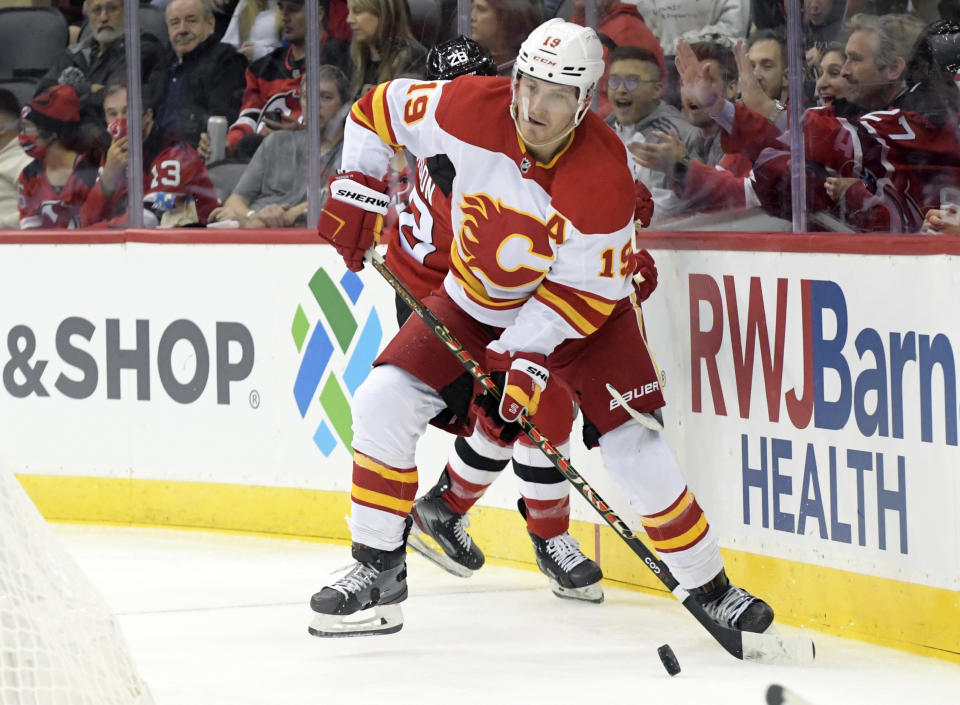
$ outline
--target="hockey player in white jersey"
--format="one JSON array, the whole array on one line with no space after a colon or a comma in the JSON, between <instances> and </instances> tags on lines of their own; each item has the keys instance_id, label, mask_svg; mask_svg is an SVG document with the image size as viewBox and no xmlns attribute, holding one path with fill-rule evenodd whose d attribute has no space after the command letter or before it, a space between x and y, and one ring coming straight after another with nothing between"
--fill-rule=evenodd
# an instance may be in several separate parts
<instances>
[{"instance_id":1,"label":"hockey player in white jersey","mask_svg":"<svg viewBox=\"0 0 960 705\"><path fill-rule=\"evenodd\" d=\"M569 482L523 434L505 440L484 430L483 422L468 435L459 436L435 486L415 501L411 515L414 521L407 545L454 575L467 578L484 564L485 555L468 531L468 512L511 462L522 497L518 504L526 522L538 566L548 579L553 592L560 597L602 603L602 569L580 550L578 542L568 534L570 515ZM386 230L386 265L420 301L431 292L442 287L447 272L453 234L450 227L450 197L455 170L447 156L440 154L416 162L417 176L394 225ZM498 68L489 51L471 39L462 36L438 44L427 53L427 80L449 80L464 75L495 76ZM574 400L558 384L550 388L553 398L543 401L537 423L549 427L550 440L568 455L568 440L576 412ZM454 387L461 395L446 394L448 409L430 423L464 434L466 425L453 426L452 418L468 419L473 381L465 371ZM404 322L413 311L397 296L398 321Z\"/></svg>"},{"instance_id":2,"label":"hockey player in white jersey","mask_svg":"<svg viewBox=\"0 0 960 705\"><path fill-rule=\"evenodd\" d=\"M377 240L388 200L382 177L394 149L404 147L420 158L446 153L457 170L451 195L452 263L442 288L423 301L473 355L505 378L499 407L480 401L477 419L494 433L507 428L525 411L536 424L539 402L553 385L564 385L579 401L587 434L600 447L604 465L641 518L652 544L682 586L696 596L713 618L727 627L763 632L774 619L769 605L728 581L716 538L662 435L634 418L664 406L660 380L644 336L638 303L631 282L635 190L622 141L588 108L603 70L602 48L594 30L554 19L535 29L521 47L512 79L462 77L449 83L399 79L373 88L354 107L344 135L343 173L331 181L331 193L318 226L320 237L334 245L352 270L362 269L365 253ZM317 615L309 631L319 637L393 632L402 628L401 602L407 597L405 543L417 487L416 446L430 420L446 405L442 392L462 373L461 365L419 319L411 319L388 345L354 398L354 462L350 525L356 563L346 575L312 596L311 607ZM608 385L619 391L631 412L610 396ZM370 619L355 613L373 607Z\"/></svg>"}]
</instances>

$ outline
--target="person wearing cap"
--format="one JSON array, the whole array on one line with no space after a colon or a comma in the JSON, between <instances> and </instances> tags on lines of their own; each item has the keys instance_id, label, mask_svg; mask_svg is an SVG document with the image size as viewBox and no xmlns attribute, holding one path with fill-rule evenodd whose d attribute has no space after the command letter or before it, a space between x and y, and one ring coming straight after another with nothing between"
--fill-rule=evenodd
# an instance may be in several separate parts
<instances>
[{"instance_id":1,"label":"person wearing cap","mask_svg":"<svg viewBox=\"0 0 960 705\"><path fill-rule=\"evenodd\" d=\"M58 85L41 92L25 106L21 114L20 143L23 149L33 160L21 172L18 182L18 203L21 229L48 228L58 229L80 227L80 209L97 178L98 164L79 148L80 106L76 91L72 87Z\"/></svg>"},{"instance_id":2,"label":"person wearing cap","mask_svg":"<svg viewBox=\"0 0 960 705\"><path fill-rule=\"evenodd\" d=\"M19 122L21 106L15 95L8 90L0 88L0 229L15 229L19 227L19 211L17 207L17 188L19 176L24 167L32 161L24 152L18 140Z\"/></svg>"},{"instance_id":3,"label":"person wearing cap","mask_svg":"<svg viewBox=\"0 0 960 705\"><path fill-rule=\"evenodd\" d=\"M281 0L278 4L278 21L285 44L250 65L245 74L246 84L239 116L229 129L226 140L228 151L249 158L256 150L266 135L275 130L299 130L302 126L300 120L301 111L298 93L300 78L305 71L306 51L306 14L303 0ZM348 45L327 33L325 25L329 0L322 0L319 4L320 32L320 50L319 65L333 65L349 76L351 71Z\"/></svg>"}]
</instances>

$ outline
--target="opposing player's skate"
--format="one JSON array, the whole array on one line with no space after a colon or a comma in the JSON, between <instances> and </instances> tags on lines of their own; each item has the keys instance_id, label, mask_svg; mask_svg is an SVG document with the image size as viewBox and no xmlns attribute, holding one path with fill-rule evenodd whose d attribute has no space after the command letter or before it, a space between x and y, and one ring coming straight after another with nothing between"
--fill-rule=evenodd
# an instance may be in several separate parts
<instances>
[{"instance_id":1,"label":"opposing player's skate","mask_svg":"<svg viewBox=\"0 0 960 705\"><path fill-rule=\"evenodd\" d=\"M604 601L604 594L600 582L603 576L600 567L580 551L579 543L566 532L549 539L544 539L528 531L533 543L538 567L549 579L552 591L560 598L575 599L598 603Z\"/></svg>"},{"instance_id":2,"label":"opposing player's skate","mask_svg":"<svg viewBox=\"0 0 960 705\"><path fill-rule=\"evenodd\" d=\"M750 632L762 633L768 629L773 622L774 614L772 608L765 602L743 589L731 584L723 569L713 580L703 586L690 591L705 610L716 622L724 626Z\"/></svg>"},{"instance_id":3,"label":"opposing player's skate","mask_svg":"<svg viewBox=\"0 0 960 705\"><path fill-rule=\"evenodd\" d=\"M445 469L435 486L426 494L415 501L411 514L413 522L408 544L413 550L457 577L469 577L484 564L484 554L466 530L470 520L464 515L458 514L448 507L441 496L449 486L449 477Z\"/></svg>"},{"instance_id":4,"label":"opposing player's skate","mask_svg":"<svg viewBox=\"0 0 960 705\"><path fill-rule=\"evenodd\" d=\"M352 555L357 561L343 577L312 596L310 603L311 608L317 615L308 629L310 634L320 637L343 637L395 633L403 627L403 616L399 603L407 598L405 551L405 545L391 551L382 551L359 544L353 544ZM367 609L374 609L373 614L355 619L346 618Z\"/></svg>"}]
</instances>

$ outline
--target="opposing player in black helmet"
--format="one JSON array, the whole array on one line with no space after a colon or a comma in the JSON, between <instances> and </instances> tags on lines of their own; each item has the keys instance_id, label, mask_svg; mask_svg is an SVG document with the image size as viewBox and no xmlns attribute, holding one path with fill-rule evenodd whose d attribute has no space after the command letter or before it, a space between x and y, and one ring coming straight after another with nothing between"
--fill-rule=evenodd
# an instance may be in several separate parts
<instances>
[{"instance_id":1,"label":"opposing player in black helmet","mask_svg":"<svg viewBox=\"0 0 960 705\"><path fill-rule=\"evenodd\" d=\"M450 461L432 490L415 502L412 514L414 521L407 545L453 574L466 578L485 563L483 553L467 532L467 512L511 460L523 498L520 503L534 547L537 562L557 596L599 602L603 600L601 568L581 552L577 543L569 534L569 486L563 477L524 436L492 446L476 434L458 438ZM452 236L450 195L456 170L444 154L417 160L417 172L406 206L386 236L388 266L420 300L441 287L449 267L449 255ZM427 54L427 80L450 80L463 75L496 76L497 67L489 51L473 40L462 36L440 43ZM566 444L576 411L572 399L568 398L541 413L541 424L547 412L556 417L557 426L565 430L557 438ZM397 297L398 322L402 325L412 311ZM454 390L468 397L473 393L473 384L467 376L463 386ZM434 420L435 426L456 421L448 416Z\"/></svg>"},{"instance_id":2,"label":"opposing player in black helmet","mask_svg":"<svg viewBox=\"0 0 960 705\"><path fill-rule=\"evenodd\" d=\"M495 76L497 67L489 51L473 40L462 35L436 45L429 53L426 60L427 66L427 78L431 80L449 80L464 75L472 75Z\"/></svg>"}]
</instances>

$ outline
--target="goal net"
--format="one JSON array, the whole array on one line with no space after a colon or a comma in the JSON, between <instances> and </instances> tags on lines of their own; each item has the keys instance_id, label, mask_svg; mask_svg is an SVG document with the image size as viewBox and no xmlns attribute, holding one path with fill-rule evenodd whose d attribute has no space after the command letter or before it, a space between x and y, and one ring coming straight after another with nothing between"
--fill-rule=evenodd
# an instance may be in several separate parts
<instances>
[{"instance_id":1,"label":"goal net","mask_svg":"<svg viewBox=\"0 0 960 705\"><path fill-rule=\"evenodd\" d=\"M12 473L0 467L0 705L151 705L153 701L146 685L137 674L121 631L109 608L60 543Z\"/></svg>"}]
</instances>

